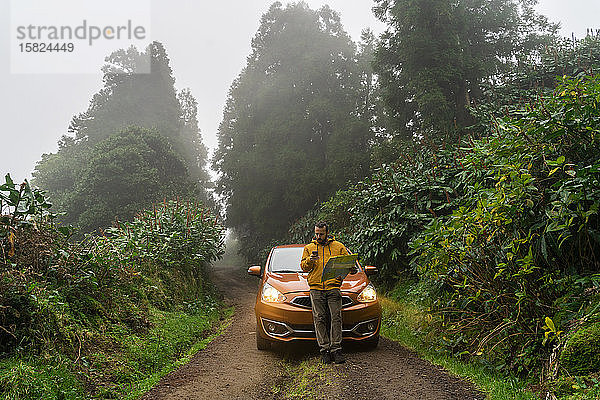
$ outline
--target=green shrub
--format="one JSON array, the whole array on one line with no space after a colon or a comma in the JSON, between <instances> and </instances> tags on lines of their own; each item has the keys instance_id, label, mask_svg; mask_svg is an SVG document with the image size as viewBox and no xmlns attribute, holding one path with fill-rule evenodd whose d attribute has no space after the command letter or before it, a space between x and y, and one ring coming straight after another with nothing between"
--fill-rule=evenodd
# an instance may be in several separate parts
<instances>
[{"instance_id":1,"label":"green shrub","mask_svg":"<svg viewBox=\"0 0 600 400\"><path fill-rule=\"evenodd\" d=\"M83 241L67 242L73 231L55 226L43 193L24 184L16 186L7 174L6 184L0 186L0 340L0 399L78 399L93 396L122 398L126 387L160 373L199 342L218 319L221 305L214 300L214 294L206 278L206 267L223 254L224 228L206 207L194 202L166 201L140 213L130 222L120 222L96 235L88 235ZM127 338L138 338L139 342L128 342Z\"/></svg>"},{"instance_id":2,"label":"green shrub","mask_svg":"<svg viewBox=\"0 0 600 400\"><path fill-rule=\"evenodd\" d=\"M339 193L299 221L290 231L294 236L307 231L312 220L321 218L343 222L334 229L344 232L345 243L361 254L362 260L380 267L379 281L390 288L400 276L421 280L430 312L440 323L435 345L461 357L477 359L496 368L523 376L541 373L564 327L583 317L592 299L589 295L600 287L600 216L600 77L582 73L573 78L561 77L554 92L498 118L490 118L487 136L466 138L456 146L435 146L423 138L421 147L408 145L396 162L382 167L369 178L350 189L351 195Z\"/></svg>"},{"instance_id":3,"label":"green shrub","mask_svg":"<svg viewBox=\"0 0 600 400\"><path fill-rule=\"evenodd\" d=\"M565 346L560 356L560 362L571 374L580 375L597 372L600 372L600 322L597 322L592 325L580 329L567 339Z\"/></svg>"},{"instance_id":4,"label":"green shrub","mask_svg":"<svg viewBox=\"0 0 600 400\"><path fill-rule=\"evenodd\" d=\"M59 358L42 362L29 359L23 359L14 357L0 361L0 392L5 400L41 399L46 400L59 400L66 399L73 400L85 398L82 385L77 378Z\"/></svg>"},{"instance_id":5,"label":"green shrub","mask_svg":"<svg viewBox=\"0 0 600 400\"><path fill-rule=\"evenodd\" d=\"M480 354L498 367L524 375L540 367L550 354L552 342L561 335L559 322L576 318L590 300L583 294L597 285L597 256L600 249L600 220L597 215L600 205L600 117L597 110L600 105L600 81L599 77L582 75L572 79L564 78L551 96L543 98L517 113L494 121L494 129L490 136L475 141L461 149L464 173L470 180L457 207L450 216L435 219L411 244L413 255L412 264L422 279L434 282L439 289L432 298L432 309L442 317L449 348L455 353Z\"/></svg>"}]
</instances>

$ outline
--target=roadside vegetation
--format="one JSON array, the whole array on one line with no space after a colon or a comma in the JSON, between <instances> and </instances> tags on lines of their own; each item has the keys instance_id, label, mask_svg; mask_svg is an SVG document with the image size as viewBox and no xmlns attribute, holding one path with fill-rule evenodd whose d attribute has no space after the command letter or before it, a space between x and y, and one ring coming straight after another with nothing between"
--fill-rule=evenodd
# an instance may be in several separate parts
<instances>
[{"instance_id":1,"label":"roadside vegetation","mask_svg":"<svg viewBox=\"0 0 600 400\"><path fill-rule=\"evenodd\" d=\"M435 342L432 337L440 332L432 327L431 323L432 317L431 311L421 297L424 293L420 293L417 285L405 282L399 285L385 296L380 298L383 310L381 334L390 339L399 342L406 347L418 353L420 357L443 367L451 373L472 382L481 390L486 393L490 400L534 400L538 398L528 387L526 382L513 376L507 376L491 367L484 359L469 360L468 358L454 355L441 344Z\"/></svg>"},{"instance_id":2,"label":"roadside vegetation","mask_svg":"<svg viewBox=\"0 0 600 400\"><path fill-rule=\"evenodd\" d=\"M222 201L237 250L249 264L262 263L272 243L309 242L316 220L327 220L339 240L380 271L375 280L384 296L383 333L458 374L469 377L494 399L543 397L570 400L600 397L600 36L592 31L581 40L558 37L556 26L537 13L531 0L375 0L373 12L388 28L378 37L366 29L356 44L344 30L339 14L327 6L312 11L306 3L273 3L260 22L247 63L231 87L218 134L219 144L211 161L218 176L213 188ZM8 174L0 189L0 397L14 399L134 398L204 344L227 315L206 278L206 266L223 255L224 229L206 168L207 154L198 129L196 101L187 88L178 92L165 48L156 41L143 51L132 48L111 54L102 70L104 85L85 112L74 116L55 153L43 155L34 172L34 185L13 183ZM292 368L303 371L297 378L288 370L289 398L309 395L308 381L323 379L325 369L307 360ZM151 74L131 73L144 62L151 62Z\"/></svg>"},{"instance_id":3,"label":"roadside vegetation","mask_svg":"<svg viewBox=\"0 0 600 400\"><path fill-rule=\"evenodd\" d=\"M188 88L177 92L167 52L161 43L153 42L143 52L132 47L109 54L102 69L103 88L92 97L87 111L74 116L65 135L59 140L57 153L43 155L33 173L33 183L15 184L8 174L0 188L0 397L7 399L137 398L155 384L159 378L183 362L204 345L232 311L225 309L207 278L207 266L223 255L225 230L219 220L215 202L207 191L211 187L205 165L207 152L198 130L197 103ZM146 74L134 73L138 69L151 71Z\"/></svg>"},{"instance_id":4,"label":"roadside vegetation","mask_svg":"<svg viewBox=\"0 0 600 400\"><path fill-rule=\"evenodd\" d=\"M275 4L263 20L247 68L231 89L229 107L219 133L220 147L212 163L222 174L218 185L227 202L228 224L238 236L242 253L250 263L262 262L271 243L309 241L315 220L328 220L338 238L361 256L363 263L376 265L380 272L376 280L382 290L415 293L403 300L403 306L427 310L412 345L433 357L473 365L475 375L481 370L500 381L521 382L535 393L567 399L593 397L598 390L598 334L600 294L600 221L597 216L600 205L600 111L600 40L593 32L581 40L557 37L556 26L534 12L531 2L517 1L375 1L374 13L389 27L378 39L366 32L357 47L355 73L363 77L358 86L334 79L357 100L350 121L367 121L371 129L362 145L353 141L359 136L336 137L337 121L330 107L312 108L301 88L320 87L314 76L286 75L285 60L272 60L278 41L266 39L284 21L316 16L301 3L285 8ZM272 97L264 91L242 92L242 88L254 86L253 73L294 90L288 94L303 115L303 125L283 124L260 111ZM332 154L343 154L346 145L352 154L370 154L370 171L365 174L362 161L356 160L350 176ZM232 167L241 156L269 172L250 179ZM275 195L266 202L256 202L236 180L251 182L256 193ZM404 321L387 312L387 332L393 338ZM251 110L247 123L238 118L237 102ZM251 223L269 219L258 237ZM479 384L498 394L504 390L481 379ZM328 24L315 24L316 30L332 31ZM298 172L297 154L307 167ZM373 59L371 65L359 63L361 56ZM325 20L326 8L315 14ZM316 102L320 92L308 91ZM336 59L321 64L336 66ZM312 156L326 151L313 162Z\"/></svg>"},{"instance_id":5,"label":"roadside vegetation","mask_svg":"<svg viewBox=\"0 0 600 400\"><path fill-rule=\"evenodd\" d=\"M385 332L437 360L453 357L487 370L522 379L537 393L551 392L560 398L594 398L598 389L598 330L600 295L598 270L600 185L599 176L600 82L595 73L598 64L583 67L583 62L573 76L556 76L556 86L530 94L519 92L522 101L503 104L503 116L491 115L484 131L477 136L470 135L456 146L435 145L425 139L404 148L401 158L380 168L370 177L348 190L341 191L296 222L288 233L290 241L304 241L316 219L330 220L341 238L368 263L380 267L379 283L409 311L412 307L422 312L394 314L397 303L387 303ZM577 44L588 54L598 54L598 40L589 38ZM499 388L482 383L490 392L499 393ZM412 320L421 314L417 327Z\"/></svg>"},{"instance_id":6,"label":"roadside vegetation","mask_svg":"<svg viewBox=\"0 0 600 400\"><path fill-rule=\"evenodd\" d=\"M73 233L72 228L57 224L44 193L25 182L18 186L6 175L5 182L0 188L2 215L0 222L0 333L0 398L12 399L136 398L150 388L162 376L203 346L227 315L206 277L207 265L222 255L224 228L207 208L198 203L176 200L165 201L140 212L129 222L118 222L96 234L89 234L79 241L68 241Z\"/></svg>"}]
</instances>

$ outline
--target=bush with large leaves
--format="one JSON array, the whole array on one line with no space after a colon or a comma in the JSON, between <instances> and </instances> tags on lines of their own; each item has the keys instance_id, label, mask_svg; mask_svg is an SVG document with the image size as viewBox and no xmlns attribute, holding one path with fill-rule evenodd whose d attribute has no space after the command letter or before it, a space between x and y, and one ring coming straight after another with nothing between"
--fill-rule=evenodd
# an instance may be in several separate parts
<instances>
[{"instance_id":1,"label":"bush with large leaves","mask_svg":"<svg viewBox=\"0 0 600 400\"><path fill-rule=\"evenodd\" d=\"M120 222L106 229L99 235L86 235L84 240L76 242L68 241L72 229L54 225L54 215L48 212L49 204L43 193L25 183L17 186L7 175L6 183L0 186L0 205L5 213L0 220L0 267L2 271L0 282L0 352L4 356L39 354L54 354L76 360L82 355L95 351L93 347L77 348L82 339L105 335L107 326L113 325L130 332L140 333L149 330L150 309L188 311L211 303L209 286L205 275L207 266L224 253L224 228L210 210L199 202L174 200L158 203L136 215L131 222Z\"/></svg>"},{"instance_id":2,"label":"bush with large leaves","mask_svg":"<svg viewBox=\"0 0 600 400\"><path fill-rule=\"evenodd\" d=\"M598 212L600 205L600 80L593 76L581 75L573 79L564 79L551 96L546 97L514 116L497 120L491 136L474 142L465 151L463 162L466 174L472 178L458 207L451 216L436 219L412 244L414 267L424 279L435 283L439 289L432 305L442 318L448 342L455 350L504 360L503 365L521 371L540 361L550 348L544 346L557 335L560 326L578 317L577 311L585 306L584 291L595 286L599 269L600 227ZM544 329L553 334L544 335Z\"/></svg>"}]
</instances>

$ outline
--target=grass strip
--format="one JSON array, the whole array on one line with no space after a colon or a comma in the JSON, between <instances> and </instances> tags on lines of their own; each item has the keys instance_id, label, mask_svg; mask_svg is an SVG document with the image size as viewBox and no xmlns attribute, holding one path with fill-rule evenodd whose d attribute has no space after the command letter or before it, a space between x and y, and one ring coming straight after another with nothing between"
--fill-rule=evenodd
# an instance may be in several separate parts
<instances>
[{"instance_id":1,"label":"grass strip","mask_svg":"<svg viewBox=\"0 0 600 400\"><path fill-rule=\"evenodd\" d=\"M232 322L233 307L224 309L217 307L211 311L189 314L182 312L171 312L151 309L151 318L154 326L145 334L136 334L118 324L106 324L104 333L94 333L94 353L88 353L80 357L77 367L74 361L58 352L50 352L34 355L19 355L0 360L0 398L8 400L27 400L31 399L58 400L75 400L92 398L133 400L140 397L154 386L164 376L188 362L200 350L222 333Z\"/></svg>"},{"instance_id":2,"label":"grass strip","mask_svg":"<svg viewBox=\"0 0 600 400\"><path fill-rule=\"evenodd\" d=\"M419 334L423 326L427 324L427 314L416 305L406 301L401 301L382 296L380 300L383 308L383 314L381 332L383 336L400 343L404 346L416 352L423 358L435 364L443 367L453 374L472 382L481 390L485 392L489 400L538 400L539 398L525 387L524 383L513 377L504 376L494 372L483 366L471 363L467 363L450 356L439 353L429 347L424 336Z\"/></svg>"},{"instance_id":3,"label":"grass strip","mask_svg":"<svg viewBox=\"0 0 600 400\"><path fill-rule=\"evenodd\" d=\"M166 365L159 371L152 374L146 378L136 382L131 389L130 393L124 397L124 400L133 400L141 397L155 386L160 380L163 377L182 366L188 363L195 354L204 348L217 337L221 335L229 326L231 324L234 311L234 307L229 307L223 311L223 319L213 334L193 344L181 357Z\"/></svg>"},{"instance_id":4,"label":"grass strip","mask_svg":"<svg viewBox=\"0 0 600 400\"><path fill-rule=\"evenodd\" d=\"M340 379L340 373L330 365L325 365L321 363L319 358L306 356L299 360L295 359L285 359L280 362L279 368L282 372L280 377L271 389L272 394L286 400L310 400L323 398L324 394L323 392L324 388L335 384L335 380Z\"/></svg>"}]
</instances>

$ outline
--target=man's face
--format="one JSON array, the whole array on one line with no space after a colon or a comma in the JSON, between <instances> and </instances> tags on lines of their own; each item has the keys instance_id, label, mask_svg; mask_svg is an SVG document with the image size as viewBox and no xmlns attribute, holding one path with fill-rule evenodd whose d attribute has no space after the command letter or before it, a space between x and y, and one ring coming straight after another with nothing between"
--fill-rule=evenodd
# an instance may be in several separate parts
<instances>
[{"instance_id":1,"label":"man's face","mask_svg":"<svg viewBox=\"0 0 600 400\"><path fill-rule=\"evenodd\" d=\"M321 228L317 227L315 227L315 236L318 243L324 245L322 244L326 244L327 240L327 231L325 227Z\"/></svg>"}]
</instances>

